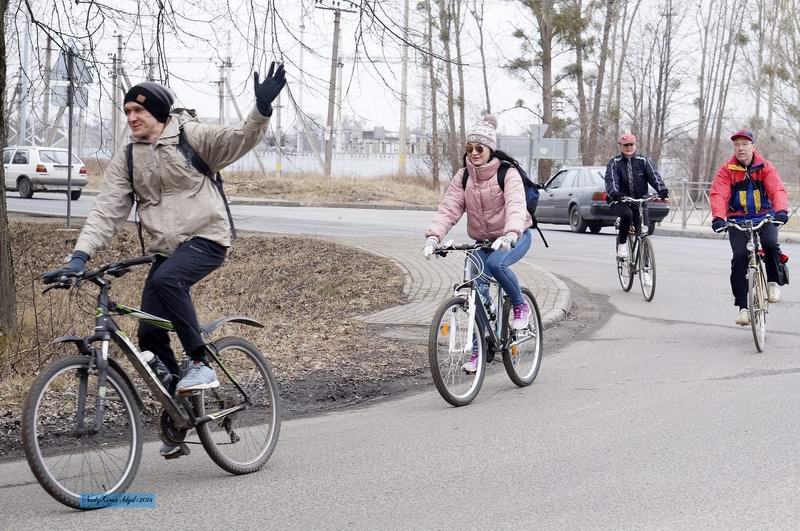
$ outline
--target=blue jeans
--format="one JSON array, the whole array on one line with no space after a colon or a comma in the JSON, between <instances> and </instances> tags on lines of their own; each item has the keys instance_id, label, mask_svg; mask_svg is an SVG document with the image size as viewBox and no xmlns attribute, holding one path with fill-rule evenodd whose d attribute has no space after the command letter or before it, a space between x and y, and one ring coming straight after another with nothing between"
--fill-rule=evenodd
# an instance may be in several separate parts
<instances>
[{"instance_id":1,"label":"blue jeans","mask_svg":"<svg viewBox=\"0 0 800 531\"><path fill-rule=\"evenodd\" d=\"M514 247L508 251L479 250L475 254L484 265L484 274L493 277L501 286L505 292L510 298L513 305L522 304L524 301L517 277L509 267L525 256L530 248L532 239L530 230L526 230L518 240ZM476 282L481 294L488 298L488 283L480 278Z\"/></svg>"}]
</instances>

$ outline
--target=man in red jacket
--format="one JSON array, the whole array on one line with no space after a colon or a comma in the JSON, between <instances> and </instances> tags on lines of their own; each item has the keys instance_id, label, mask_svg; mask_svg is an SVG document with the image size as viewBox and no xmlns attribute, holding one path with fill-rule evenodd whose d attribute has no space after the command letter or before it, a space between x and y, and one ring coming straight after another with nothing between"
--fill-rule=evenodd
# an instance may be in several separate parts
<instances>
[{"instance_id":1,"label":"man in red jacket","mask_svg":"<svg viewBox=\"0 0 800 531\"><path fill-rule=\"evenodd\" d=\"M710 198L712 217L712 228L716 233L725 230L728 219L739 220L751 219L758 221L770 213L776 221L783 223L788 222L788 196L777 169L768 161L762 158L754 146L754 138L751 131L741 129L731 136L735 155L718 169L711 187ZM747 248L747 234L740 231L729 231L729 239L733 254L730 279L732 290L739 312L736 323L742 326L750 325L747 301L747 269L749 260ZM780 292L778 288L780 249L778 242L778 230L775 224L766 224L758 231L765 254L769 302L774 303L780 302Z\"/></svg>"}]
</instances>

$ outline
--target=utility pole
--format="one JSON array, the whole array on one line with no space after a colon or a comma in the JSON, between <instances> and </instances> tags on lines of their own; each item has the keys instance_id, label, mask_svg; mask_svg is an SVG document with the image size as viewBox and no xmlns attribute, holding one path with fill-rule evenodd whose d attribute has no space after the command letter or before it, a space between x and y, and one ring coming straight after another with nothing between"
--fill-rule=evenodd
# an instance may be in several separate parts
<instances>
[{"instance_id":1,"label":"utility pole","mask_svg":"<svg viewBox=\"0 0 800 531\"><path fill-rule=\"evenodd\" d=\"M330 76L328 102L327 123L324 137L325 141L324 175L327 179L331 177L332 154L333 140L332 136L334 124L334 117L336 86L336 78L338 58L338 48L340 32L340 26L341 12L356 12L352 10L341 9L341 0L333 0L334 6L330 7L326 6L323 0L316 0L316 8L326 10L334 10L334 34L331 58ZM349 4L353 5L351 1Z\"/></svg>"},{"instance_id":2,"label":"utility pole","mask_svg":"<svg viewBox=\"0 0 800 531\"><path fill-rule=\"evenodd\" d=\"M224 125L225 98L225 64L224 62L219 66L220 72L220 78L218 82L219 89L218 93L219 99L219 119L218 121L219 125Z\"/></svg>"},{"instance_id":3,"label":"utility pole","mask_svg":"<svg viewBox=\"0 0 800 531\"><path fill-rule=\"evenodd\" d=\"M119 130L119 126L118 122L119 116L117 111L119 88L118 58L117 54L112 54L112 81L111 104L112 108L111 112L112 116L112 156L116 152Z\"/></svg>"},{"instance_id":4,"label":"utility pole","mask_svg":"<svg viewBox=\"0 0 800 531\"><path fill-rule=\"evenodd\" d=\"M297 118L303 126L298 129L296 143L296 150L299 151L302 144L303 135L305 128L305 121L302 113L303 105L304 83L304 73L303 69L304 59L304 50L305 46L304 41L304 32L305 28L304 21L305 14L301 15L300 34L300 51L299 66L300 72L299 91L297 105Z\"/></svg>"},{"instance_id":5,"label":"utility pole","mask_svg":"<svg viewBox=\"0 0 800 531\"><path fill-rule=\"evenodd\" d=\"M25 33L22 48L22 53L19 80L19 91L20 97L19 101L18 114L17 145L27 145L27 132L28 128L27 119L27 113L29 90L28 82L29 54L30 28L30 23L27 14L25 14Z\"/></svg>"},{"instance_id":6,"label":"utility pole","mask_svg":"<svg viewBox=\"0 0 800 531\"><path fill-rule=\"evenodd\" d=\"M343 135L342 126L342 73L344 65L340 57L337 62L337 100L336 133L336 152L342 152Z\"/></svg>"},{"instance_id":7,"label":"utility pole","mask_svg":"<svg viewBox=\"0 0 800 531\"><path fill-rule=\"evenodd\" d=\"M50 94L51 61L52 59L52 38L48 35L47 40L47 44L45 49L44 76L43 112L43 124L41 137L43 140L47 138L47 130L49 126Z\"/></svg>"},{"instance_id":8,"label":"utility pole","mask_svg":"<svg viewBox=\"0 0 800 531\"><path fill-rule=\"evenodd\" d=\"M409 7L409 0L405 0L404 5L404 38L401 75L401 92L400 96L401 102L399 141L399 173L401 178L406 177L407 141L407 81L408 59L408 41Z\"/></svg>"},{"instance_id":9,"label":"utility pole","mask_svg":"<svg viewBox=\"0 0 800 531\"><path fill-rule=\"evenodd\" d=\"M276 118L275 143L276 151L276 162L275 167L276 177L280 179L282 172L282 149L281 142L282 136L281 119L282 109L280 92L275 100L274 111Z\"/></svg>"}]
</instances>

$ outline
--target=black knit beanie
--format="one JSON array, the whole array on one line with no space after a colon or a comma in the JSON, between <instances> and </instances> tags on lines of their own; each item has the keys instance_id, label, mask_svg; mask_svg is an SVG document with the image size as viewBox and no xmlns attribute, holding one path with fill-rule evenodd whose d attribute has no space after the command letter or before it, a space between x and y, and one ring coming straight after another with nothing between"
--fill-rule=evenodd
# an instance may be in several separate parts
<instances>
[{"instance_id":1,"label":"black knit beanie","mask_svg":"<svg viewBox=\"0 0 800 531\"><path fill-rule=\"evenodd\" d=\"M123 103L134 102L139 104L143 107L159 122L164 123L167 121L174 99L173 95L170 89L160 84L153 82L142 82L132 87L126 94Z\"/></svg>"}]
</instances>

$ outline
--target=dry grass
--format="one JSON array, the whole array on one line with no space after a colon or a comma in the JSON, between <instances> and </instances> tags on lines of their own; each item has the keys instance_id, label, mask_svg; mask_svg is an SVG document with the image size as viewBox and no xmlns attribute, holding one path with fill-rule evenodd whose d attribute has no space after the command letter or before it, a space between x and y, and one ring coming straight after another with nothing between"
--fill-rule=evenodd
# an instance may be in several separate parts
<instances>
[{"instance_id":1,"label":"dry grass","mask_svg":"<svg viewBox=\"0 0 800 531\"><path fill-rule=\"evenodd\" d=\"M441 197L440 192L431 188L429 180L416 176L401 178L397 176L388 176L368 179L358 178L333 178L327 179L320 174L290 174L277 178L273 175L266 176L259 172L224 172L226 195L231 196L253 197L293 201L309 204L336 202L371 204L376 203L396 205L436 207ZM102 170L108 161L87 158L85 162L87 169L90 189L100 189L103 184Z\"/></svg>"},{"instance_id":2,"label":"dry grass","mask_svg":"<svg viewBox=\"0 0 800 531\"><path fill-rule=\"evenodd\" d=\"M403 274L394 264L383 258L321 240L297 237L246 235L235 243L224 266L195 286L193 296L200 320L207 321L228 314L247 315L265 324L266 328L258 329L237 325L224 328L222 334L241 334L255 343L270 361L282 387L287 388L318 373L352 382L377 381L412 373L424 366L419 352L396 341L376 338L374 331L354 317L383 309L403 302ZM52 348L48 342L60 335L88 335L92 329L96 287L87 286L78 291L51 291L43 296L38 274L55 266L72 248L76 234L60 231L58 224L12 221L11 228L18 303L18 332L0 351L0 418L5 408L18 406L19 392L27 387L31 377L40 367L55 358L71 352L69 347ZM138 307L147 267L142 268L113 282L112 296L116 302ZM129 227L118 236L112 249L98 254L91 265L137 255L138 242L133 228ZM136 321L119 317L118 322L134 338Z\"/></svg>"}]
</instances>

